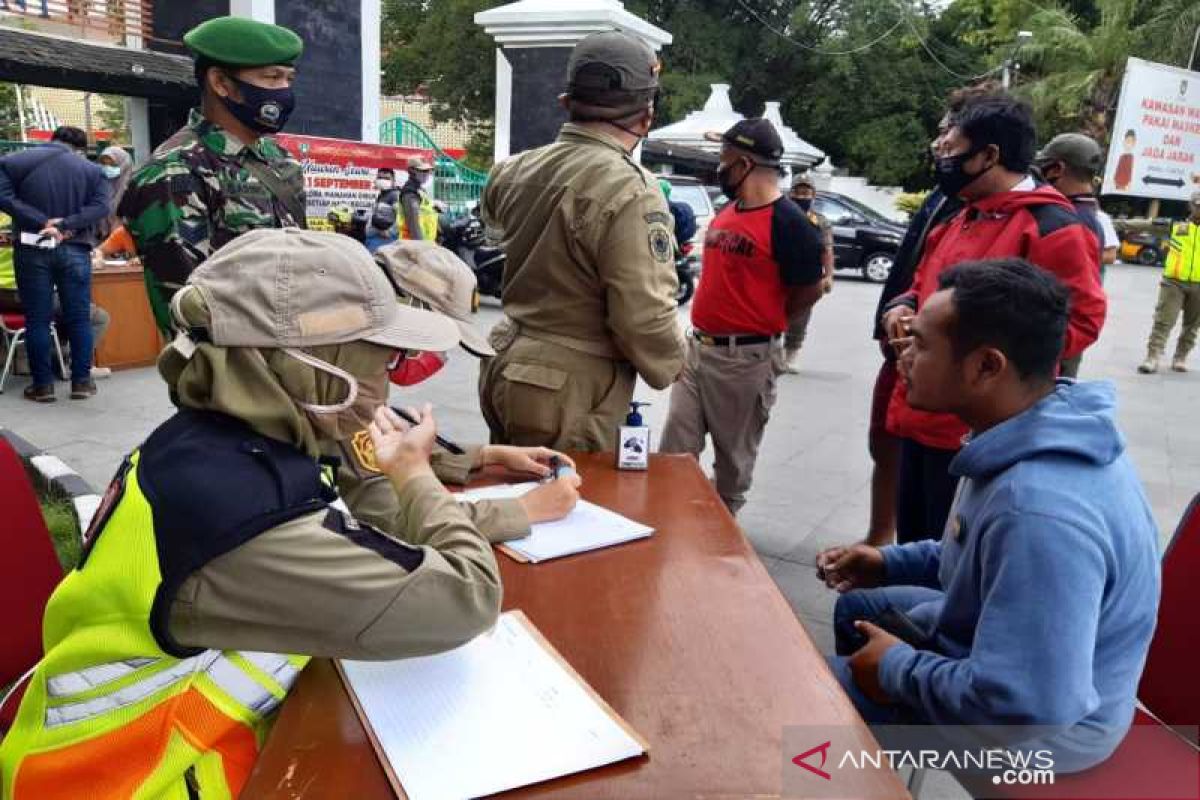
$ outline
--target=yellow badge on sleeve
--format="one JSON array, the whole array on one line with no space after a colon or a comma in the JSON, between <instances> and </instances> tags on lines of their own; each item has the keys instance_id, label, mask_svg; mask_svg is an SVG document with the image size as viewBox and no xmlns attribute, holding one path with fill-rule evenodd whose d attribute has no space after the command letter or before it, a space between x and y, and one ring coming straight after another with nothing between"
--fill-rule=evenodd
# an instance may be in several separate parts
<instances>
[{"instance_id":1,"label":"yellow badge on sleeve","mask_svg":"<svg viewBox=\"0 0 1200 800\"><path fill-rule=\"evenodd\" d=\"M377 464L374 445L368 430L364 429L354 434L351 440L351 448L358 465L364 470L377 473L381 472Z\"/></svg>"}]
</instances>

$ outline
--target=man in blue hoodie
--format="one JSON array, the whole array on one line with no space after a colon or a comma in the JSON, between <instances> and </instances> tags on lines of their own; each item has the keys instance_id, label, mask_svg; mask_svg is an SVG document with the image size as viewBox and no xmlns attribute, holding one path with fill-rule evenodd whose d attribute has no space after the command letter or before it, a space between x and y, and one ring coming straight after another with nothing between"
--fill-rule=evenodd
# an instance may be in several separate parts
<instances>
[{"instance_id":1,"label":"man in blue hoodie","mask_svg":"<svg viewBox=\"0 0 1200 800\"><path fill-rule=\"evenodd\" d=\"M1068 320L1068 292L1052 275L1020 259L962 263L943 274L936 291L916 315L900 365L912 408L956 414L972 431L949 469L961 481L942 539L878 548L862 544L830 549L817 556L818 576L840 593L834 619L838 656L830 663L867 722L1041 727L1036 746L1052 750L1057 771L1084 770L1108 757L1126 733L1133 715L1136 691L1155 624L1159 590L1158 531L1114 420L1113 385L1054 380Z\"/></svg>"}]
</instances>

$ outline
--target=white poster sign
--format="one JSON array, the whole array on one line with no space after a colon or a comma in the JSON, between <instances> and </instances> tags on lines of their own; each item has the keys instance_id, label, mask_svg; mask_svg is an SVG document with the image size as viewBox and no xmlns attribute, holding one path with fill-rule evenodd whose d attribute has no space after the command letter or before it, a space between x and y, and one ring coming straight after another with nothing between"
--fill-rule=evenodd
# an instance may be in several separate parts
<instances>
[{"instance_id":1,"label":"white poster sign","mask_svg":"<svg viewBox=\"0 0 1200 800\"><path fill-rule=\"evenodd\" d=\"M1200 73L1130 57L1127 63L1117 112L1114 120L1102 193L1186 201L1200 187Z\"/></svg>"}]
</instances>

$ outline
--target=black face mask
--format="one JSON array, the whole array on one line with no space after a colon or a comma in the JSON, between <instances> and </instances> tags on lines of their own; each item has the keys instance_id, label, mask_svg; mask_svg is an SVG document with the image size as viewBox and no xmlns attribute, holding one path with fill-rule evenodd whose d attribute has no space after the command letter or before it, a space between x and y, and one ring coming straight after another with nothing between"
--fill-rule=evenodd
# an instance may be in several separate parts
<instances>
[{"instance_id":1,"label":"black face mask","mask_svg":"<svg viewBox=\"0 0 1200 800\"><path fill-rule=\"evenodd\" d=\"M718 182L722 192L730 201L737 201L740 188L749 175L750 170L747 170L739 180L735 182L731 180L729 174L734 164L718 167Z\"/></svg>"},{"instance_id":2,"label":"black face mask","mask_svg":"<svg viewBox=\"0 0 1200 800\"><path fill-rule=\"evenodd\" d=\"M939 188L949 197L956 197L968 186L991 169L991 165L980 172L973 175L965 172L963 168L966 162L983 150L981 149L972 149L957 155L940 157L935 160L935 180Z\"/></svg>"},{"instance_id":3,"label":"black face mask","mask_svg":"<svg viewBox=\"0 0 1200 800\"><path fill-rule=\"evenodd\" d=\"M811 209L813 204L813 198L809 197L803 198L793 198L793 201L806 213L812 210Z\"/></svg>"},{"instance_id":4,"label":"black face mask","mask_svg":"<svg viewBox=\"0 0 1200 800\"><path fill-rule=\"evenodd\" d=\"M238 79L230 75L228 79L238 86L244 100L239 102L228 96L220 98L224 105L236 119L251 130L263 134L277 132L283 128L294 109L295 103L293 88L272 89L264 88Z\"/></svg>"}]
</instances>

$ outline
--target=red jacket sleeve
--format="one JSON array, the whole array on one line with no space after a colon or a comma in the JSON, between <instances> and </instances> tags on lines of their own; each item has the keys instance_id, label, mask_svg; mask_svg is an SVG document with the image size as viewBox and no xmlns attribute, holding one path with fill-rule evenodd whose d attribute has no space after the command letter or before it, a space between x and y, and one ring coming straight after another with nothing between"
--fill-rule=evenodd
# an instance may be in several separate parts
<instances>
[{"instance_id":1,"label":"red jacket sleeve","mask_svg":"<svg viewBox=\"0 0 1200 800\"><path fill-rule=\"evenodd\" d=\"M1074 224L1057 230L1044 237L1034 239L1027 260L1055 274L1070 291L1070 313L1063 357L1068 358L1079 354L1098 339L1106 317L1107 303L1106 296L1100 283L1099 254L1095 239L1082 224Z\"/></svg>"}]
</instances>

